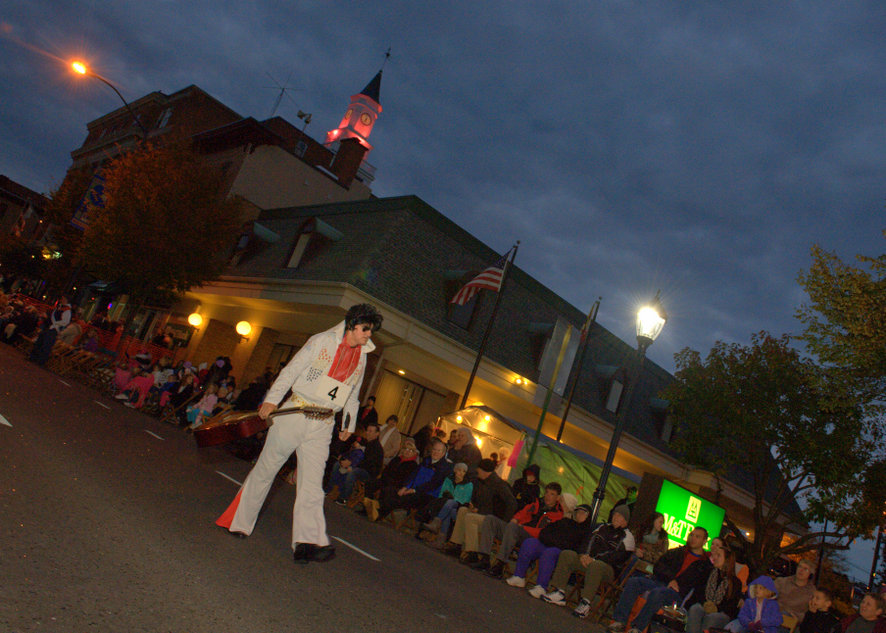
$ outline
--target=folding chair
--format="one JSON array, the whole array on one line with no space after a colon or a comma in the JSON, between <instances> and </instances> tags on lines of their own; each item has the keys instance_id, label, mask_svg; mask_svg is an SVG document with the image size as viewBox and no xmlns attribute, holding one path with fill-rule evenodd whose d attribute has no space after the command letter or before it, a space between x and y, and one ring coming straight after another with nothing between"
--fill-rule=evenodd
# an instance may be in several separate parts
<instances>
[{"instance_id":1,"label":"folding chair","mask_svg":"<svg viewBox=\"0 0 886 633\"><path fill-rule=\"evenodd\" d=\"M597 591L598 601L594 602L589 617L594 621L599 621L608 610L613 606L620 596L628 579L632 576L637 567L646 564L641 559L637 559L627 567L612 581L601 583Z\"/></svg>"}]
</instances>

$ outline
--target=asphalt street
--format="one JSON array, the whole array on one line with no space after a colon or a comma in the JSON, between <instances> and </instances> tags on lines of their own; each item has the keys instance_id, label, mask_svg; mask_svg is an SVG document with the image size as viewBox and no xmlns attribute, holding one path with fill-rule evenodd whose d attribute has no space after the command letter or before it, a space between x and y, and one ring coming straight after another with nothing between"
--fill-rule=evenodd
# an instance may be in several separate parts
<instances>
[{"instance_id":1,"label":"asphalt street","mask_svg":"<svg viewBox=\"0 0 886 633\"><path fill-rule=\"evenodd\" d=\"M290 536L294 488L278 480L251 537L237 540L213 523L231 500L252 465L219 448L198 449L192 436L153 417L126 408L101 393L27 362L18 351L0 344L0 614L1 632L160 632L193 633L325 631L447 632L603 630L572 617L568 611L531 598L525 592L484 576L384 525L373 524L348 509L327 503L328 532L337 548L337 557L328 563L297 566L291 561Z\"/></svg>"}]
</instances>

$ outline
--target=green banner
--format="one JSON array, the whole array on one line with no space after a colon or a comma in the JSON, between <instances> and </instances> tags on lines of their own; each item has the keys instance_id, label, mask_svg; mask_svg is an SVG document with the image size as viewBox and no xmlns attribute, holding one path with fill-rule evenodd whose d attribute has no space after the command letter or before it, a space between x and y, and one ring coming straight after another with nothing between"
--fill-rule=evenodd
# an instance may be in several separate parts
<instances>
[{"instance_id":1,"label":"green banner","mask_svg":"<svg viewBox=\"0 0 886 633\"><path fill-rule=\"evenodd\" d=\"M710 550L710 539L719 535L725 515L725 510L721 507L696 495L685 489L664 479L655 510L662 513L665 518L664 528L669 533L671 548L684 545L689 534L696 526L704 527L709 532L709 538L704 548Z\"/></svg>"}]
</instances>

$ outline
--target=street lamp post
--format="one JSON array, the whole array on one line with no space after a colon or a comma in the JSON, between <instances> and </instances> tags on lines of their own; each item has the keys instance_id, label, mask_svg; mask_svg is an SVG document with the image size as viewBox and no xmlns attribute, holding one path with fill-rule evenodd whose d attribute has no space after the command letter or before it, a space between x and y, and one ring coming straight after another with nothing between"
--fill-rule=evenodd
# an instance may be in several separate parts
<instances>
[{"instance_id":1,"label":"street lamp post","mask_svg":"<svg viewBox=\"0 0 886 633\"><path fill-rule=\"evenodd\" d=\"M605 489L625 423L626 413L629 407L635 386L640 378L645 357L646 351L660 333L668 317L660 305L660 293L656 293L653 303L640 309L637 315L636 327L638 344L637 351L637 359L630 377L627 391L623 397L608 451L593 498L592 511L589 519L592 523L596 521L605 495Z\"/></svg>"},{"instance_id":2,"label":"street lamp post","mask_svg":"<svg viewBox=\"0 0 886 633\"><path fill-rule=\"evenodd\" d=\"M122 95L115 85L107 79L91 70L83 63L79 61L74 61L71 65L72 69L78 74L92 77L99 80L111 88L121 100L134 121L138 126L142 133L142 139L146 140L148 135L148 131L134 113L130 105Z\"/></svg>"}]
</instances>

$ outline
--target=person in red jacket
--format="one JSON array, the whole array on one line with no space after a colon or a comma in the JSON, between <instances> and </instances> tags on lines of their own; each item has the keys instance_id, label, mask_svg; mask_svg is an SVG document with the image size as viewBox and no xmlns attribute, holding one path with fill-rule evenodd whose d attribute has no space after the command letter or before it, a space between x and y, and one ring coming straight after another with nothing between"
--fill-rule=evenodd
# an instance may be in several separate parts
<instances>
[{"instance_id":1,"label":"person in red jacket","mask_svg":"<svg viewBox=\"0 0 886 633\"><path fill-rule=\"evenodd\" d=\"M564 509L560 502L562 489L559 483L551 482L546 486L544 495L516 512L510 522L505 522L492 514L486 516L481 527L479 557L478 561L471 565L472 568L485 571L490 576L500 578L504 570L505 564L513 548L520 545L526 538L537 537L543 527L564 517ZM495 560L491 559L492 544L497 537L501 542Z\"/></svg>"}]
</instances>

